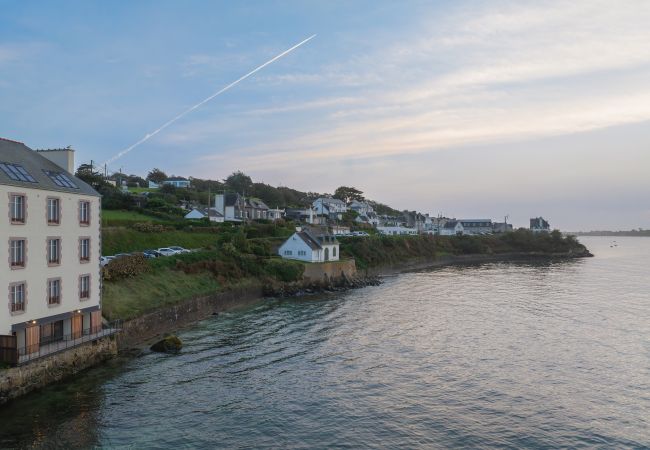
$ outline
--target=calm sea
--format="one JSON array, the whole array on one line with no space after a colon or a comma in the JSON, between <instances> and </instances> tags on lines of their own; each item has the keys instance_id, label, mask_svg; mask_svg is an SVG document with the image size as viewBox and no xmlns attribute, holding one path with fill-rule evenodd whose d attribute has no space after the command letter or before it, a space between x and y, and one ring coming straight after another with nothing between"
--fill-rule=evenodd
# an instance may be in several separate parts
<instances>
[{"instance_id":1,"label":"calm sea","mask_svg":"<svg viewBox=\"0 0 650 450\"><path fill-rule=\"evenodd\" d=\"M133 359L119 360L88 372L73 382L61 384L0 409L0 447L135 448L303 448L360 447L403 448L483 447L532 448L567 447L636 448L650 446L650 238L609 238L581 237L596 258L550 263L495 263L420 271L387 277L382 285L343 293L297 299L269 300L251 308L212 318L179 333L185 344L182 354L173 356L149 353Z\"/></svg>"}]
</instances>

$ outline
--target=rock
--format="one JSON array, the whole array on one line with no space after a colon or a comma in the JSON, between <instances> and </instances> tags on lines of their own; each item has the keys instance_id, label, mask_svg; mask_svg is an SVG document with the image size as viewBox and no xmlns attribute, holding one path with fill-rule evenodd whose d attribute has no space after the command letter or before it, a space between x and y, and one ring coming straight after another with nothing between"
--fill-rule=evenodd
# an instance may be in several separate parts
<instances>
[{"instance_id":1,"label":"rock","mask_svg":"<svg viewBox=\"0 0 650 450\"><path fill-rule=\"evenodd\" d=\"M176 335L170 335L165 337L161 340L150 347L151 351L166 353L177 353L181 350L182 346L182 342Z\"/></svg>"}]
</instances>

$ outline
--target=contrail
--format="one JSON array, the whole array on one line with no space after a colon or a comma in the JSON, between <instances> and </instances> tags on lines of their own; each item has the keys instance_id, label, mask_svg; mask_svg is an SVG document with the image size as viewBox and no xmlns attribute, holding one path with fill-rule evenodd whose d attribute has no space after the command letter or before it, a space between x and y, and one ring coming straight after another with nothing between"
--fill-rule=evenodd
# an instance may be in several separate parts
<instances>
[{"instance_id":1,"label":"contrail","mask_svg":"<svg viewBox=\"0 0 650 450\"><path fill-rule=\"evenodd\" d=\"M279 54L233 82L224 87L220 90L212 95L173 118L154 131L145 135L144 137L129 147L112 157L103 164L107 165L110 164L128 153L178 120L194 110L200 107L214 98L230 89L242 81L246 79L270 64L274 62L314 38L317 35L315 34Z\"/></svg>"}]
</instances>

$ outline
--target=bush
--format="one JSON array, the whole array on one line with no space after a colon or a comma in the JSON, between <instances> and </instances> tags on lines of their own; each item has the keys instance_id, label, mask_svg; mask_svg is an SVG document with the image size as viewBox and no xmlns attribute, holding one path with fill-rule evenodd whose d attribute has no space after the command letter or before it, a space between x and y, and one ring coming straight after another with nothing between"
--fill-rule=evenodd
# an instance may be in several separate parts
<instances>
[{"instance_id":1,"label":"bush","mask_svg":"<svg viewBox=\"0 0 650 450\"><path fill-rule=\"evenodd\" d=\"M138 231L148 233L159 233L165 231L165 227L160 224L154 224L150 222L139 222L132 225L132 228Z\"/></svg>"},{"instance_id":2,"label":"bush","mask_svg":"<svg viewBox=\"0 0 650 450\"><path fill-rule=\"evenodd\" d=\"M126 256L110 261L107 265L103 267L103 278L106 280L116 280L134 277L140 274L148 272L151 269L145 257L141 254L135 254L137 255Z\"/></svg>"},{"instance_id":3,"label":"bush","mask_svg":"<svg viewBox=\"0 0 650 450\"><path fill-rule=\"evenodd\" d=\"M280 281L287 282L297 281L302 278L305 268L303 264L298 262L281 259L267 259L265 262L265 272L269 275Z\"/></svg>"}]
</instances>

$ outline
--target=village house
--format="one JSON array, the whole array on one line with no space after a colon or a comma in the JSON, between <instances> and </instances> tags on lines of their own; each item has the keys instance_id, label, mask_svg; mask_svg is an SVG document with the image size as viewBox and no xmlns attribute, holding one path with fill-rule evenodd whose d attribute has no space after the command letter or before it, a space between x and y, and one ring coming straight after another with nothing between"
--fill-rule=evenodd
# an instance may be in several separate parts
<instances>
[{"instance_id":1,"label":"village house","mask_svg":"<svg viewBox=\"0 0 650 450\"><path fill-rule=\"evenodd\" d=\"M283 209L276 208L272 208L267 211L267 218L270 220L275 221L283 219L285 215L285 210Z\"/></svg>"},{"instance_id":2,"label":"village house","mask_svg":"<svg viewBox=\"0 0 650 450\"><path fill-rule=\"evenodd\" d=\"M315 200L312 204L318 215L325 216L332 220L341 220L343 215L348 209L345 203L341 200L330 197L322 197Z\"/></svg>"},{"instance_id":3,"label":"village house","mask_svg":"<svg viewBox=\"0 0 650 450\"><path fill-rule=\"evenodd\" d=\"M491 219L461 219L460 221L463 227L463 234L472 235L478 235L493 234L493 227Z\"/></svg>"},{"instance_id":4,"label":"village house","mask_svg":"<svg viewBox=\"0 0 650 450\"><path fill-rule=\"evenodd\" d=\"M530 230L534 233L538 233L543 232L547 233L550 232L550 226L548 221L541 217L535 218L530 218Z\"/></svg>"},{"instance_id":5,"label":"village house","mask_svg":"<svg viewBox=\"0 0 650 450\"><path fill-rule=\"evenodd\" d=\"M376 228L378 232L383 235L418 235L418 230L414 228L401 226L380 226Z\"/></svg>"},{"instance_id":6,"label":"village house","mask_svg":"<svg viewBox=\"0 0 650 450\"><path fill-rule=\"evenodd\" d=\"M215 195L215 205L214 207L217 213L223 217L224 221L241 222L245 220L246 216L246 202L243 196L242 196L237 193L226 193L224 194L219 194Z\"/></svg>"},{"instance_id":7,"label":"village house","mask_svg":"<svg viewBox=\"0 0 650 450\"><path fill-rule=\"evenodd\" d=\"M245 210L245 217L252 220L259 219L266 219L269 208L262 200L255 198L250 197L246 199Z\"/></svg>"},{"instance_id":8,"label":"village house","mask_svg":"<svg viewBox=\"0 0 650 450\"><path fill-rule=\"evenodd\" d=\"M0 254L8 255L4 268L0 270L0 287L9 300L0 311L0 345L5 362L17 364L38 356L43 356L74 345L103 337L101 309L101 271L99 260L101 253L100 195L90 186L74 176L74 150L70 149L34 151L21 143L0 138L0 200L0 218L3 237L0 241Z\"/></svg>"},{"instance_id":9,"label":"village house","mask_svg":"<svg viewBox=\"0 0 650 450\"><path fill-rule=\"evenodd\" d=\"M347 226L333 225L331 226L330 227L331 233L336 236L347 236L351 234L351 232L350 227Z\"/></svg>"},{"instance_id":10,"label":"village house","mask_svg":"<svg viewBox=\"0 0 650 450\"><path fill-rule=\"evenodd\" d=\"M444 236L448 236L463 235L464 233L464 228L461 222L456 220L447 220L444 224L440 229L440 235Z\"/></svg>"},{"instance_id":11,"label":"village house","mask_svg":"<svg viewBox=\"0 0 650 450\"><path fill-rule=\"evenodd\" d=\"M319 216L317 212L314 208L310 207L304 208L287 208L285 211L285 217L293 221L306 223L314 225L321 225L326 223L326 220L324 216Z\"/></svg>"},{"instance_id":12,"label":"village house","mask_svg":"<svg viewBox=\"0 0 650 450\"><path fill-rule=\"evenodd\" d=\"M151 189L157 189L164 185L169 185L173 186L177 188L189 188L192 182L186 178L182 177L173 176L168 178L160 183L158 183L148 180L148 187Z\"/></svg>"},{"instance_id":13,"label":"village house","mask_svg":"<svg viewBox=\"0 0 650 450\"><path fill-rule=\"evenodd\" d=\"M335 236L327 232L326 228L310 227L297 227L296 232L285 241L278 249L278 254L283 258L303 261L308 262L314 262L339 261L339 243Z\"/></svg>"}]
</instances>

